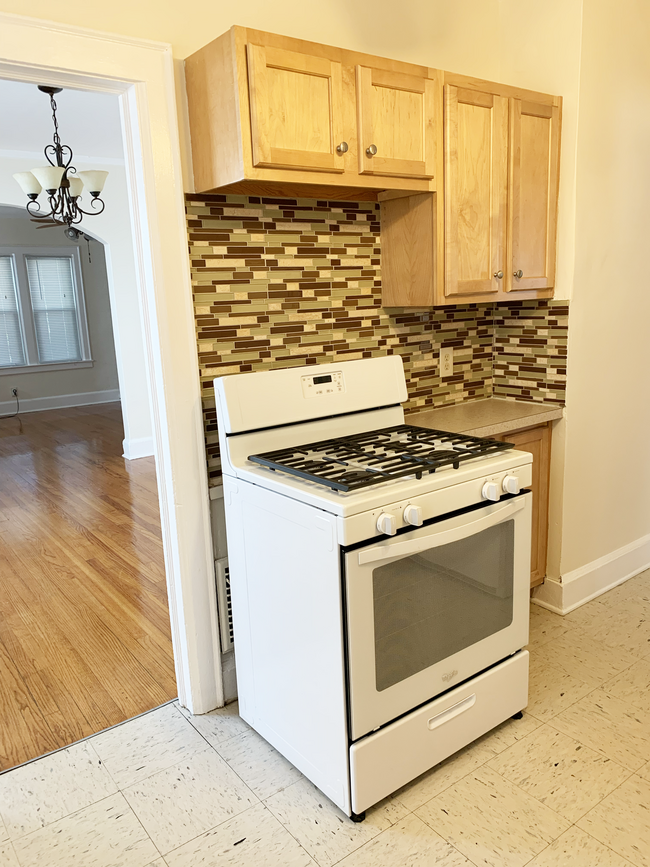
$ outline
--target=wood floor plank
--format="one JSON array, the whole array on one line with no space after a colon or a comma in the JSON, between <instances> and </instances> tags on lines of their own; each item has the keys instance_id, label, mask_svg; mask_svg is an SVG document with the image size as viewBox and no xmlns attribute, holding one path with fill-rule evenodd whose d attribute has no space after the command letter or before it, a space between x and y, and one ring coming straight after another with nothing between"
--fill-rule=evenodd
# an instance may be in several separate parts
<instances>
[{"instance_id":1,"label":"wood floor plank","mask_svg":"<svg viewBox=\"0 0 650 867\"><path fill-rule=\"evenodd\" d=\"M0 737L0 769L4 769L139 714L175 697L176 693L154 458L126 461L121 457L123 433L119 403L28 414L0 423L0 700L3 710Z\"/></svg>"}]
</instances>

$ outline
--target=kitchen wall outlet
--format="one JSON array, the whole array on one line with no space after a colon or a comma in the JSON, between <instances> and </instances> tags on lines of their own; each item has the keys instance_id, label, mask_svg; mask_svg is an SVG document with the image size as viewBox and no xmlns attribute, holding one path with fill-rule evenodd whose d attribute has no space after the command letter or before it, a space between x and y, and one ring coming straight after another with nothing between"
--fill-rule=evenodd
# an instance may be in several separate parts
<instances>
[{"instance_id":1,"label":"kitchen wall outlet","mask_svg":"<svg viewBox=\"0 0 650 867\"><path fill-rule=\"evenodd\" d=\"M12 395L15 397L19 396L18 395L18 389L16 388L12 388Z\"/></svg>"},{"instance_id":2,"label":"kitchen wall outlet","mask_svg":"<svg viewBox=\"0 0 650 867\"><path fill-rule=\"evenodd\" d=\"M445 378L453 376L453 347L441 347L440 354L440 377Z\"/></svg>"}]
</instances>

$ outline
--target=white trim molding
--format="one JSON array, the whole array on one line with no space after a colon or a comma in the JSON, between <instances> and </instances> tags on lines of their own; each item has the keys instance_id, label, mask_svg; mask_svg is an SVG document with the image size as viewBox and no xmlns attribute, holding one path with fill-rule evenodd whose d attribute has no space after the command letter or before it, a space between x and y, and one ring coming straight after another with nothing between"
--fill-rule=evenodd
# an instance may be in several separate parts
<instances>
[{"instance_id":1,"label":"white trim molding","mask_svg":"<svg viewBox=\"0 0 650 867\"><path fill-rule=\"evenodd\" d=\"M541 606L561 615L566 614L631 578L650 567L650 534L649 534L586 565L563 575L559 581L546 579L545 583L534 589L532 601Z\"/></svg>"},{"instance_id":2,"label":"white trim molding","mask_svg":"<svg viewBox=\"0 0 650 867\"><path fill-rule=\"evenodd\" d=\"M119 389L108 389L92 392L67 394L52 396L22 399L19 394L19 402L20 414L49 410L116 402L120 400ZM16 398L0 402L0 415L14 414L16 407Z\"/></svg>"},{"instance_id":3,"label":"white trim molding","mask_svg":"<svg viewBox=\"0 0 650 867\"><path fill-rule=\"evenodd\" d=\"M123 457L128 460L132 460L155 455L154 448L154 442L153 437L144 437L142 438L132 438L123 440Z\"/></svg>"},{"instance_id":4,"label":"white trim molding","mask_svg":"<svg viewBox=\"0 0 650 867\"><path fill-rule=\"evenodd\" d=\"M193 713L204 713L223 704L223 693L202 412L185 219L173 61L169 45L45 21L0 12L0 78L113 93L119 95L138 289L152 414L161 521L178 698Z\"/></svg>"}]
</instances>

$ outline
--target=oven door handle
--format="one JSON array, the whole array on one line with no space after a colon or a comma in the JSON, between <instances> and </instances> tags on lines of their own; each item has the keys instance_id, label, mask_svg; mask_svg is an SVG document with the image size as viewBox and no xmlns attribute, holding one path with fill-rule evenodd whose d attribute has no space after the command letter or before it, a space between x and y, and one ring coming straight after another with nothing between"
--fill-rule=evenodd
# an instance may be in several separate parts
<instances>
[{"instance_id":1,"label":"oven door handle","mask_svg":"<svg viewBox=\"0 0 650 867\"><path fill-rule=\"evenodd\" d=\"M520 511L525 505L525 497L518 497L477 520L462 524L445 530L445 521L438 525L425 535L418 538L395 542L359 551L358 559L359 565L413 555L433 548L442 546L469 537L498 524Z\"/></svg>"}]
</instances>

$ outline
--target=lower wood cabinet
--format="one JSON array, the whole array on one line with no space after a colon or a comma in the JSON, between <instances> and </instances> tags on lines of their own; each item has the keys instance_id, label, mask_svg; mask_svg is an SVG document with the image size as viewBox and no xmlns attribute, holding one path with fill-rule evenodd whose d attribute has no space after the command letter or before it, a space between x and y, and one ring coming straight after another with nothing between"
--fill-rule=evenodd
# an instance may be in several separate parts
<instances>
[{"instance_id":1,"label":"lower wood cabinet","mask_svg":"<svg viewBox=\"0 0 650 867\"><path fill-rule=\"evenodd\" d=\"M543 583L546 573L548 531L549 485L551 432L550 423L518 431L514 431L494 438L514 444L517 450L528 452L533 455L533 479L531 487L533 499L531 562L531 588Z\"/></svg>"}]
</instances>

